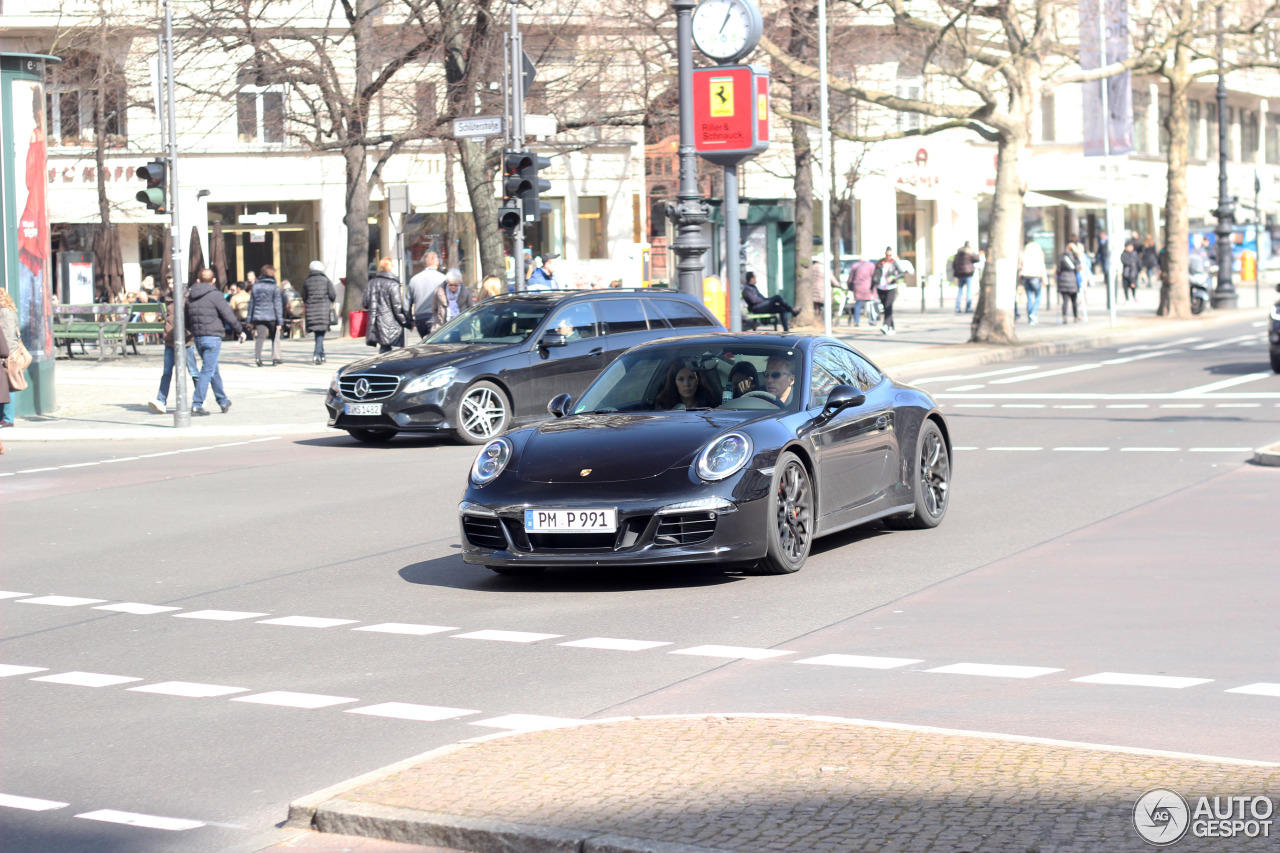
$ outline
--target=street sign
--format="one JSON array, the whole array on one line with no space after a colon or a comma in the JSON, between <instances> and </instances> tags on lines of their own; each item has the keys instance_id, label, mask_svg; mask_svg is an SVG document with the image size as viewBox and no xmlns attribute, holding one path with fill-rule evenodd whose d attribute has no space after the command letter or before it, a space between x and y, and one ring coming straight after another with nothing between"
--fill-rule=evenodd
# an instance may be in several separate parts
<instances>
[{"instance_id":1,"label":"street sign","mask_svg":"<svg viewBox=\"0 0 1280 853\"><path fill-rule=\"evenodd\" d=\"M248 224L262 226L287 222L287 214L274 214L263 211L260 211L253 214L242 214L237 217L238 224Z\"/></svg>"},{"instance_id":2,"label":"street sign","mask_svg":"<svg viewBox=\"0 0 1280 853\"><path fill-rule=\"evenodd\" d=\"M740 65L699 68L692 71L694 126L694 144L696 152L708 161L725 166L736 165L767 150L769 143L768 92L768 71L756 66Z\"/></svg>"},{"instance_id":3,"label":"street sign","mask_svg":"<svg viewBox=\"0 0 1280 853\"><path fill-rule=\"evenodd\" d=\"M536 77L536 67L527 53L521 49L522 66L521 71L523 96L527 98L529 92Z\"/></svg>"},{"instance_id":4,"label":"street sign","mask_svg":"<svg viewBox=\"0 0 1280 853\"><path fill-rule=\"evenodd\" d=\"M472 117L453 119L453 138L478 138L503 135L504 131L502 116L472 116Z\"/></svg>"}]
</instances>

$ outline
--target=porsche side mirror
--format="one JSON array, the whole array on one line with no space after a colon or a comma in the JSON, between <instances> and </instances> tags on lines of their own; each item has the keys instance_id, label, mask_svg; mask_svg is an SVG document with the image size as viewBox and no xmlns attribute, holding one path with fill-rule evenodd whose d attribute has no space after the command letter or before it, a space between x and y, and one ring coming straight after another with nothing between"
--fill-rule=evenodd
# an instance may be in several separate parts
<instances>
[{"instance_id":1,"label":"porsche side mirror","mask_svg":"<svg viewBox=\"0 0 1280 853\"><path fill-rule=\"evenodd\" d=\"M565 335L555 332L549 332L543 336L538 345L543 348L562 347L566 346L568 341Z\"/></svg>"},{"instance_id":2,"label":"porsche side mirror","mask_svg":"<svg viewBox=\"0 0 1280 853\"><path fill-rule=\"evenodd\" d=\"M866 399L864 394L856 388L846 385L838 385L831 390L823 410L823 416L830 416L848 407L862 405Z\"/></svg>"},{"instance_id":3,"label":"porsche side mirror","mask_svg":"<svg viewBox=\"0 0 1280 853\"><path fill-rule=\"evenodd\" d=\"M572 396L566 393L562 393L552 398L547 405L547 412L556 418L562 418L568 413L572 403Z\"/></svg>"}]
</instances>

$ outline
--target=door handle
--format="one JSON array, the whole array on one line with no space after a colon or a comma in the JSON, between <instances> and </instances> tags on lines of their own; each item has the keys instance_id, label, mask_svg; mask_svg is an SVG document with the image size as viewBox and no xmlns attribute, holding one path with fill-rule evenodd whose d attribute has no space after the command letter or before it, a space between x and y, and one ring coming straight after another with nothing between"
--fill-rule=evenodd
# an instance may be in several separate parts
<instances>
[{"instance_id":1,"label":"door handle","mask_svg":"<svg viewBox=\"0 0 1280 853\"><path fill-rule=\"evenodd\" d=\"M890 421L889 415L883 415L876 419L876 428L879 430L884 430L888 428Z\"/></svg>"},{"instance_id":2,"label":"door handle","mask_svg":"<svg viewBox=\"0 0 1280 853\"><path fill-rule=\"evenodd\" d=\"M604 347L596 347L589 351L588 355L593 356L602 355L604 351Z\"/></svg>"}]
</instances>

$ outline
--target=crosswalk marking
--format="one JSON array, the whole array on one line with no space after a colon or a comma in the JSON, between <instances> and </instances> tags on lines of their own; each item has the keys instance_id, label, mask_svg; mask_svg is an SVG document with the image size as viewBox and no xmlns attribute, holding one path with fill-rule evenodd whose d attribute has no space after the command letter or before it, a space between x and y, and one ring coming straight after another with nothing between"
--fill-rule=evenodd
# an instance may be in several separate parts
<instances>
[{"instance_id":1,"label":"crosswalk marking","mask_svg":"<svg viewBox=\"0 0 1280 853\"><path fill-rule=\"evenodd\" d=\"M798 664L875 669L890 669L913 664L922 663L923 659L914 659L838 654L827 654L811 658L805 658L794 662Z\"/></svg>"},{"instance_id":2,"label":"crosswalk marking","mask_svg":"<svg viewBox=\"0 0 1280 853\"><path fill-rule=\"evenodd\" d=\"M1182 689L1203 684L1210 683L1213 679L1168 676L1164 675L1150 675L1107 672L1103 672L1087 676L1071 679L1073 682L1104 685L1156 687L1170 689Z\"/></svg>"},{"instance_id":3,"label":"crosswalk marking","mask_svg":"<svg viewBox=\"0 0 1280 853\"><path fill-rule=\"evenodd\" d=\"M1058 668L1030 666L967 663L959 663L925 670L925 672L944 674L951 674L1026 679L1063 671Z\"/></svg>"},{"instance_id":4,"label":"crosswalk marking","mask_svg":"<svg viewBox=\"0 0 1280 853\"><path fill-rule=\"evenodd\" d=\"M768 649L715 645L704 645L671 651L671 654L757 660L764 660L793 654L794 652Z\"/></svg>"},{"instance_id":5,"label":"crosswalk marking","mask_svg":"<svg viewBox=\"0 0 1280 853\"><path fill-rule=\"evenodd\" d=\"M466 633L453 635L453 639L467 639L519 643L531 643L549 639L559 638L564 635L556 634L495 630L482 630Z\"/></svg>"},{"instance_id":6,"label":"crosswalk marking","mask_svg":"<svg viewBox=\"0 0 1280 853\"><path fill-rule=\"evenodd\" d=\"M36 672L47 671L46 667L36 667L0 664L0 677L7 677L21 675Z\"/></svg>"},{"instance_id":7,"label":"crosswalk marking","mask_svg":"<svg viewBox=\"0 0 1280 853\"><path fill-rule=\"evenodd\" d=\"M1192 347L1193 350L1201 351L1238 343L1258 341L1261 337L1254 333L1246 335L1205 343Z\"/></svg>"},{"instance_id":8,"label":"crosswalk marking","mask_svg":"<svg viewBox=\"0 0 1280 853\"><path fill-rule=\"evenodd\" d=\"M1226 690L1227 693L1233 693L1276 697L1280 697L1280 684L1272 683L1260 682Z\"/></svg>"},{"instance_id":9,"label":"crosswalk marking","mask_svg":"<svg viewBox=\"0 0 1280 853\"><path fill-rule=\"evenodd\" d=\"M1210 393L1267 378L1275 375L1270 371L1247 374L1184 390L1176 393L1176 396L1193 396Z\"/></svg>"},{"instance_id":10,"label":"crosswalk marking","mask_svg":"<svg viewBox=\"0 0 1280 853\"><path fill-rule=\"evenodd\" d=\"M261 620L256 624L262 624L293 627L327 628L347 624L354 624L357 620L329 618L300 616L290 616L265 620Z\"/></svg>"},{"instance_id":11,"label":"crosswalk marking","mask_svg":"<svg viewBox=\"0 0 1280 853\"><path fill-rule=\"evenodd\" d=\"M224 696L239 692L248 692L251 688L232 687L228 686L178 681L169 681L126 689L131 691L194 698L208 698Z\"/></svg>"},{"instance_id":12,"label":"crosswalk marking","mask_svg":"<svg viewBox=\"0 0 1280 853\"><path fill-rule=\"evenodd\" d=\"M598 637L593 637L580 640L560 643L556 645L571 647L626 651L640 651L673 644L669 642L634 640Z\"/></svg>"},{"instance_id":13,"label":"crosswalk marking","mask_svg":"<svg viewBox=\"0 0 1280 853\"><path fill-rule=\"evenodd\" d=\"M481 711L445 707L395 702L388 702L380 704L345 710L345 713L429 722L446 720L479 713Z\"/></svg>"},{"instance_id":14,"label":"crosswalk marking","mask_svg":"<svg viewBox=\"0 0 1280 853\"><path fill-rule=\"evenodd\" d=\"M138 827L174 831L183 831L198 828L206 825L204 822L126 812L107 809L93 811L74 815L79 818L121 824Z\"/></svg>"},{"instance_id":15,"label":"crosswalk marking","mask_svg":"<svg viewBox=\"0 0 1280 853\"><path fill-rule=\"evenodd\" d=\"M371 625L357 627L351 630L356 631L361 631L422 636L437 633L456 631L461 629L455 627L451 627L405 623L380 623Z\"/></svg>"},{"instance_id":16,"label":"crosswalk marking","mask_svg":"<svg viewBox=\"0 0 1280 853\"><path fill-rule=\"evenodd\" d=\"M153 605L131 602L123 602L114 604L100 605L92 609L126 613L137 615L151 615L164 612L169 612L182 609L178 607Z\"/></svg>"},{"instance_id":17,"label":"crosswalk marking","mask_svg":"<svg viewBox=\"0 0 1280 853\"><path fill-rule=\"evenodd\" d=\"M524 714L510 714L502 716L471 722L470 725L512 730L530 731L577 726L588 722L588 720Z\"/></svg>"},{"instance_id":18,"label":"crosswalk marking","mask_svg":"<svg viewBox=\"0 0 1280 853\"><path fill-rule=\"evenodd\" d=\"M0 793L0 807L14 808L32 811L43 811L64 808L70 804L54 801Z\"/></svg>"},{"instance_id":19,"label":"crosswalk marking","mask_svg":"<svg viewBox=\"0 0 1280 853\"><path fill-rule=\"evenodd\" d=\"M107 600L57 595L49 595L23 599L17 603L69 607L101 603Z\"/></svg>"},{"instance_id":20,"label":"crosswalk marking","mask_svg":"<svg viewBox=\"0 0 1280 853\"><path fill-rule=\"evenodd\" d=\"M235 621L265 616L270 616L268 613L219 610L201 610L175 614L173 618L181 618L216 621Z\"/></svg>"},{"instance_id":21,"label":"crosswalk marking","mask_svg":"<svg viewBox=\"0 0 1280 853\"><path fill-rule=\"evenodd\" d=\"M114 686L125 683L141 681L141 678L77 671L73 671L34 678L30 680L76 686L93 687L97 688L101 687Z\"/></svg>"},{"instance_id":22,"label":"crosswalk marking","mask_svg":"<svg viewBox=\"0 0 1280 853\"><path fill-rule=\"evenodd\" d=\"M1046 371L992 380L989 384L996 385L1002 385L1058 376L1094 369L1101 367L1101 363L1086 363Z\"/></svg>"},{"instance_id":23,"label":"crosswalk marking","mask_svg":"<svg viewBox=\"0 0 1280 853\"><path fill-rule=\"evenodd\" d=\"M289 707L311 710L360 701L356 698L286 691L271 691L248 696L234 697L230 701Z\"/></svg>"}]
</instances>

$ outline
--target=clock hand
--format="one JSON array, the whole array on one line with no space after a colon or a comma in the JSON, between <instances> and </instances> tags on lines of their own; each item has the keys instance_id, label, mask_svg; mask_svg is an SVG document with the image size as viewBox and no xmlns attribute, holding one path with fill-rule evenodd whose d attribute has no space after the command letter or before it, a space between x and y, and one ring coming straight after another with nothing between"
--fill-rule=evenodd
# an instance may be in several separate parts
<instances>
[{"instance_id":1,"label":"clock hand","mask_svg":"<svg viewBox=\"0 0 1280 853\"><path fill-rule=\"evenodd\" d=\"M719 27L718 33L723 33L725 27L729 21L732 14L733 6L726 4L726 13L720 28Z\"/></svg>"}]
</instances>

